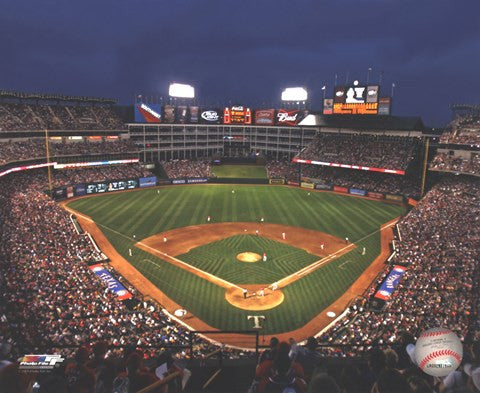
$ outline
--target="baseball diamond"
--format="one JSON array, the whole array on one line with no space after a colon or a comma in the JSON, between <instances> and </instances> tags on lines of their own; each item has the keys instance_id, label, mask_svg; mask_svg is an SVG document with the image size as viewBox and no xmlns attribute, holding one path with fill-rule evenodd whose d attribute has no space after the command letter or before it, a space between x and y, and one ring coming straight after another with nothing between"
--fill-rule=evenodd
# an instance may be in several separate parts
<instances>
[{"instance_id":1,"label":"baseball diamond","mask_svg":"<svg viewBox=\"0 0 480 393\"><path fill-rule=\"evenodd\" d=\"M170 312L181 307L189 312L184 322L195 329L248 330L253 326L247 315L260 312L265 318L263 333L267 335L288 335L301 339L322 329L330 320L323 315L330 310L341 313L337 303L342 297L344 305L356 295L353 287L366 287L381 268L374 263L379 257L388 255L388 232L394 219L405 213L404 206L326 192L313 192L285 186L219 185L193 185L189 186L174 186L82 198L69 202L65 207L75 212L109 258L113 266L138 289L156 299ZM241 263L236 257L241 252L251 252L267 258L256 263ZM242 291L245 287L248 297L243 300ZM361 284L363 272L368 282ZM274 282L278 288L272 290Z\"/></svg>"}]
</instances>

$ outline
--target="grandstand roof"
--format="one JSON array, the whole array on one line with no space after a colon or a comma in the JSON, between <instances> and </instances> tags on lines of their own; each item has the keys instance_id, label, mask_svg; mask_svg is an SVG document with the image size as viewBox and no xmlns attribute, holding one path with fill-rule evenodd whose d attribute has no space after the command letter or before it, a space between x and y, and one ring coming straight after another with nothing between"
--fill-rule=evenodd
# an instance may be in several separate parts
<instances>
[{"instance_id":1,"label":"grandstand roof","mask_svg":"<svg viewBox=\"0 0 480 393\"><path fill-rule=\"evenodd\" d=\"M392 116L354 115L316 115L316 125L322 127L345 128L351 128L361 130L387 130L410 131L423 131L425 127L420 117Z\"/></svg>"}]
</instances>

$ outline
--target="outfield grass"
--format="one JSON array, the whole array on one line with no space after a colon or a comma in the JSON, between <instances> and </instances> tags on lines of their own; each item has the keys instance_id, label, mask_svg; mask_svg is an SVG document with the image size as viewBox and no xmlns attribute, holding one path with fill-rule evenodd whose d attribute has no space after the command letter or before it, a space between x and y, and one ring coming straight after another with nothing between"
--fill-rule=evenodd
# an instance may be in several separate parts
<instances>
[{"instance_id":1,"label":"outfield grass","mask_svg":"<svg viewBox=\"0 0 480 393\"><path fill-rule=\"evenodd\" d=\"M267 174L265 166L255 165L220 165L218 166L212 166L211 169L214 174L220 178L261 178L263 179L267 178Z\"/></svg>"},{"instance_id":2,"label":"outfield grass","mask_svg":"<svg viewBox=\"0 0 480 393\"><path fill-rule=\"evenodd\" d=\"M201 246L194 248L187 253L176 257L181 260L234 284L270 284L307 266L321 258L295 247L256 235L237 235ZM254 263L241 263L236 258L237 254L247 251L253 252L263 256L264 251L267 256L267 261L262 260Z\"/></svg>"},{"instance_id":3,"label":"outfield grass","mask_svg":"<svg viewBox=\"0 0 480 393\"><path fill-rule=\"evenodd\" d=\"M264 217L266 222L296 226L322 231L341 238L347 237L359 247L282 289L285 295L284 303L274 309L260 312L268 318L265 334L276 334L301 327L341 295L356 279L380 252L380 237L378 231L381 224L405 213L404 207L386 203L324 192L312 192L293 187L273 186L192 185L188 186L174 186L157 189L150 189L94 196L70 202L69 206L93 218L115 248L143 274L161 289L165 294L210 325L222 329L251 329L246 317L252 313L232 307L225 299L224 289L168 263L147 252L133 247L138 240L169 229L206 223L206 216L211 215L216 222L244 221L258 222L259 217ZM230 269L225 265L225 269L219 268L218 274L230 274ZM367 251L363 257L359 251L364 245ZM128 254L128 248L135 249L132 258ZM283 265L279 264L275 269L281 270Z\"/></svg>"}]
</instances>

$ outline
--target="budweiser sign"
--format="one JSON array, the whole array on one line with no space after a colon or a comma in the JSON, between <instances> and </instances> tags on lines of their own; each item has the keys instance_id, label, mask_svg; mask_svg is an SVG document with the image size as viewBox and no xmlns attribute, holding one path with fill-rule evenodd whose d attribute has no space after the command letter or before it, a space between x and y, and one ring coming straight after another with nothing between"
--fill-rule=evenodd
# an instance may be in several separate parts
<instances>
[{"instance_id":1,"label":"budweiser sign","mask_svg":"<svg viewBox=\"0 0 480 393\"><path fill-rule=\"evenodd\" d=\"M277 114L277 124L282 125L289 125L294 126L298 124L300 115L300 111L298 110L293 110L287 111L289 110L280 109Z\"/></svg>"}]
</instances>

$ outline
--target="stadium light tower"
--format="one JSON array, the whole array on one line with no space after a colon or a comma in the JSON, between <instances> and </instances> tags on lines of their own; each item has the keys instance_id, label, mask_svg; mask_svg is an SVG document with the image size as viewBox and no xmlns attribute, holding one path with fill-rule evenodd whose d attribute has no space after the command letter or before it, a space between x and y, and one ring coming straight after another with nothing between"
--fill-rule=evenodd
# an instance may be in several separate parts
<instances>
[{"instance_id":1,"label":"stadium light tower","mask_svg":"<svg viewBox=\"0 0 480 393\"><path fill-rule=\"evenodd\" d=\"M306 89L302 87L290 87L292 88L287 88L283 90L281 96L281 100L284 102L295 103L295 101L299 107L301 101L303 105L304 105L308 98L308 93Z\"/></svg>"},{"instance_id":2,"label":"stadium light tower","mask_svg":"<svg viewBox=\"0 0 480 393\"><path fill-rule=\"evenodd\" d=\"M175 98L182 98L193 99L195 96L195 90L193 86L186 84L175 83L171 83L169 87L169 96Z\"/></svg>"}]
</instances>

